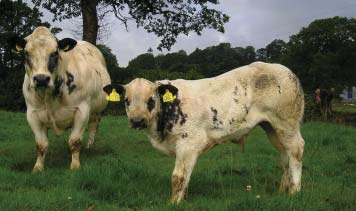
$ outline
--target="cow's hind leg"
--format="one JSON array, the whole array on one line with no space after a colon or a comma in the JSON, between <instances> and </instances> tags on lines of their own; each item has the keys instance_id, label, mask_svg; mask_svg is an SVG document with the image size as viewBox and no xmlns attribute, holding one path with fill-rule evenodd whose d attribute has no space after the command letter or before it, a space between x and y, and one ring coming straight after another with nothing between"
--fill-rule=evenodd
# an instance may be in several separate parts
<instances>
[{"instance_id":1,"label":"cow's hind leg","mask_svg":"<svg viewBox=\"0 0 356 211\"><path fill-rule=\"evenodd\" d=\"M80 167L80 163L79 158L81 147L83 134L88 123L89 117L89 109L87 105L81 105L77 110L75 114L73 128L68 141L69 145L72 155L72 161L70 167L72 169L76 169Z\"/></svg>"},{"instance_id":2,"label":"cow's hind leg","mask_svg":"<svg viewBox=\"0 0 356 211\"><path fill-rule=\"evenodd\" d=\"M90 119L88 125L88 136L87 148L89 148L93 145L96 133L97 132L100 120L100 116L98 115L93 115Z\"/></svg>"},{"instance_id":3,"label":"cow's hind leg","mask_svg":"<svg viewBox=\"0 0 356 211\"><path fill-rule=\"evenodd\" d=\"M280 153L282 172L282 176L280 186L280 191L285 191L290 193L294 193L300 191L301 185L302 160L304 148L304 141L300 134L299 129L295 132L296 131L282 130L275 129L268 122L264 122L259 125L266 131L270 141L277 149Z\"/></svg>"}]
</instances>

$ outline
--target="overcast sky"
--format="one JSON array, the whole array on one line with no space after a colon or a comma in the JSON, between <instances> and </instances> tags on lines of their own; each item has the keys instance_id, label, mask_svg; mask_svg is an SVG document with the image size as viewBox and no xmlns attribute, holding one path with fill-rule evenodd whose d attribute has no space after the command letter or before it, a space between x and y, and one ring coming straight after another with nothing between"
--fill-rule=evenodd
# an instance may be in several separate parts
<instances>
[{"instance_id":1,"label":"overcast sky","mask_svg":"<svg viewBox=\"0 0 356 211\"><path fill-rule=\"evenodd\" d=\"M189 54L197 48L203 49L209 46L216 45L222 42L227 42L231 43L233 47L240 46L244 47L249 45L253 46L257 49L265 46L273 40L278 39L288 40L290 35L298 33L301 28L306 26L315 19L337 16L356 17L356 0L220 0L220 4L215 7L230 16L230 20L225 26L225 32L224 34L211 30L204 30L202 35L199 36L193 33L188 36L182 35L178 38L176 44L172 47L171 52L174 52L183 49ZM146 52L151 46L155 55L160 53L156 48L159 43L159 39L153 34L149 34L142 29L137 29L135 23L129 24L129 32L126 31L123 25L113 17L106 18L110 24L110 33L107 38L102 43L110 47L116 56L121 67L127 66L128 62L138 55ZM56 22L52 24L64 29L58 36L59 38L70 37L80 38L71 31L78 27L76 26L80 20L71 20L62 22ZM51 21L51 16L48 12L44 12L46 21ZM162 52L167 54L167 51Z\"/></svg>"}]
</instances>

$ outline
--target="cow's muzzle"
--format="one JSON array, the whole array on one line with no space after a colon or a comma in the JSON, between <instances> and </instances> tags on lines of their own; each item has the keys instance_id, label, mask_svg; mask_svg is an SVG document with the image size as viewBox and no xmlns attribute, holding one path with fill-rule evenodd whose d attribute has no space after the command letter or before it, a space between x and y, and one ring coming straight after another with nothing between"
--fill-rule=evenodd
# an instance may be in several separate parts
<instances>
[{"instance_id":1,"label":"cow's muzzle","mask_svg":"<svg viewBox=\"0 0 356 211\"><path fill-rule=\"evenodd\" d=\"M144 119L130 119L130 123L132 128L141 129L147 128L147 124L146 124Z\"/></svg>"},{"instance_id":2,"label":"cow's muzzle","mask_svg":"<svg viewBox=\"0 0 356 211\"><path fill-rule=\"evenodd\" d=\"M37 74L39 75L35 75L33 78L34 82L36 87L41 88L39 87L47 88L49 84L50 80L50 76L43 74Z\"/></svg>"}]
</instances>

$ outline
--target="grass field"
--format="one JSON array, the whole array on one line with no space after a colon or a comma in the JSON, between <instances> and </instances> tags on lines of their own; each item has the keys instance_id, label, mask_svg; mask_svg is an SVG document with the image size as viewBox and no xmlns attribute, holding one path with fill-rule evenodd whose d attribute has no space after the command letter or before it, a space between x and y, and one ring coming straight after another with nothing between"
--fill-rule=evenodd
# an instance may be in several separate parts
<instances>
[{"instance_id":1,"label":"grass field","mask_svg":"<svg viewBox=\"0 0 356 211\"><path fill-rule=\"evenodd\" d=\"M25 119L25 114L0 111L0 210L85 210L90 203L95 206L94 210L226 210L356 210L356 128L318 122L311 122L303 125L302 133L306 142L301 193L291 197L283 193L278 193L278 185L281 174L279 166L279 155L269 142L261 129L256 129L249 138L244 153L240 152L240 146L230 143L219 146L201 156L193 173L189 189L188 199L178 206L169 205L171 191L171 173L174 166L174 158L168 157L153 148L143 134L139 131L128 129L126 117L103 117L96 141L92 149L81 151L81 170L69 171L70 155L67 143L67 136L55 137L51 132L49 150L45 160L46 167L44 172L35 174L31 173L36 157L34 137ZM246 185L251 185L253 190L246 192Z\"/></svg>"},{"instance_id":2,"label":"grass field","mask_svg":"<svg viewBox=\"0 0 356 211\"><path fill-rule=\"evenodd\" d=\"M335 111L342 112L347 112L356 113L356 106L353 105L355 104L350 105L346 104L337 104L333 106L333 110Z\"/></svg>"}]
</instances>

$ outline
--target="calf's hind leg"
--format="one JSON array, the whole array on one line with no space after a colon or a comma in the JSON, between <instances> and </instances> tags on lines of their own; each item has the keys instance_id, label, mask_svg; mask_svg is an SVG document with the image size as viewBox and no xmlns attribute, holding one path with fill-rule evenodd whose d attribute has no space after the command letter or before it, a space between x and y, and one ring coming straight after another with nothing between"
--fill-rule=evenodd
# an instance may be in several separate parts
<instances>
[{"instance_id":1,"label":"calf's hind leg","mask_svg":"<svg viewBox=\"0 0 356 211\"><path fill-rule=\"evenodd\" d=\"M280 130L275 130L269 123L265 122L260 124L263 129L265 130L270 141L277 149L280 153L282 173L281 181L280 186L280 191L284 191L288 192L292 194L301 190L301 185L302 161L304 147L304 141L301 135L299 130L295 132Z\"/></svg>"},{"instance_id":2,"label":"calf's hind leg","mask_svg":"<svg viewBox=\"0 0 356 211\"><path fill-rule=\"evenodd\" d=\"M285 136L282 140L282 145L288 160L288 185L286 190L290 193L292 194L300 191L301 187L302 164L302 160L304 149L304 141L299 131L297 131L294 135L290 136Z\"/></svg>"}]
</instances>

